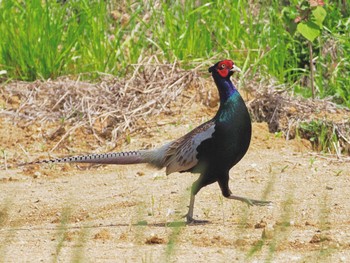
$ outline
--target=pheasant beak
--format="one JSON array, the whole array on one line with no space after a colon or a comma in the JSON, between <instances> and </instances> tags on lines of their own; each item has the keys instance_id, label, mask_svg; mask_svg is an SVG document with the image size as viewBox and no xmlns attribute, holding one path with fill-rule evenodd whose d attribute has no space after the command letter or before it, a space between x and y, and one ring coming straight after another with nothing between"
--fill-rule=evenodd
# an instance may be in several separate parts
<instances>
[{"instance_id":1,"label":"pheasant beak","mask_svg":"<svg viewBox=\"0 0 350 263\"><path fill-rule=\"evenodd\" d=\"M241 72L241 69L235 65L233 65L233 67L229 70L232 72Z\"/></svg>"}]
</instances>

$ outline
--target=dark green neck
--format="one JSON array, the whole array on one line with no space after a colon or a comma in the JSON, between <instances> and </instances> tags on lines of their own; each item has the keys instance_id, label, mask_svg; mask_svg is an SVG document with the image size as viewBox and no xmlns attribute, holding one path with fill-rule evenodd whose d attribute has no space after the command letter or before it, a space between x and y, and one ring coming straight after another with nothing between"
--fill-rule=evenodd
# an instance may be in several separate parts
<instances>
[{"instance_id":1,"label":"dark green neck","mask_svg":"<svg viewBox=\"0 0 350 263\"><path fill-rule=\"evenodd\" d=\"M237 90L233 83L231 81L229 76L226 78L219 77L218 74L213 72L213 77L218 89L220 97L220 103L222 104L226 102L229 98L237 92Z\"/></svg>"},{"instance_id":2,"label":"dark green neck","mask_svg":"<svg viewBox=\"0 0 350 263\"><path fill-rule=\"evenodd\" d=\"M216 119L221 122L231 122L232 118L234 118L233 115L236 115L240 113L242 109L246 109L246 107L238 91L237 90L231 94L225 102L221 102L220 105L219 109L215 118Z\"/></svg>"}]
</instances>

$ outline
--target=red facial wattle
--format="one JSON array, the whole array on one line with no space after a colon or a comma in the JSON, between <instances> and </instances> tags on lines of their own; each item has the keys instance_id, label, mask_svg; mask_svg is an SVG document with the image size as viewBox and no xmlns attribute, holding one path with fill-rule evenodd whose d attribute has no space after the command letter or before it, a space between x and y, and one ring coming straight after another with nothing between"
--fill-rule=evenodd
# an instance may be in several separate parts
<instances>
[{"instance_id":1,"label":"red facial wattle","mask_svg":"<svg viewBox=\"0 0 350 263\"><path fill-rule=\"evenodd\" d=\"M229 60L224 60L220 62L217 67L217 71L221 77L225 78L228 77L230 72L233 67L234 64L233 61Z\"/></svg>"}]
</instances>

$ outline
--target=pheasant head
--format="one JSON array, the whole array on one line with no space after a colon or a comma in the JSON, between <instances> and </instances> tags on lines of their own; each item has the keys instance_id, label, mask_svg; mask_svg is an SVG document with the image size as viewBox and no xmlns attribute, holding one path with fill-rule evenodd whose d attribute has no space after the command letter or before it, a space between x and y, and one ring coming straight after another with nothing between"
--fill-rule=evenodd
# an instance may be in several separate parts
<instances>
[{"instance_id":1,"label":"pheasant head","mask_svg":"<svg viewBox=\"0 0 350 263\"><path fill-rule=\"evenodd\" d=\"M223 60L216 63L216 64L209 68L209 72L212 73L213 78L217 86L219 92L220 98L220 102L222 103L226 102L229 97L238 91L232 82L231 83L230 76L232 76L234 72L240 72L241 70L236 66L232 60Z\"/></svg>"},{"instance_id":2,"label":"pheasant head","mask_svg":"<svg viewBox=\"0 0 350 263\"><path fill-rule=\"evenodd\" d=\"M216 63L216 64L209 68L209 72L215 74L215 73L219 75L219 76L223 78L227 78L231 76L234 72L239 72L242 70L236 66L232 60L223 60Z\"/></svg>"}]
</instances>

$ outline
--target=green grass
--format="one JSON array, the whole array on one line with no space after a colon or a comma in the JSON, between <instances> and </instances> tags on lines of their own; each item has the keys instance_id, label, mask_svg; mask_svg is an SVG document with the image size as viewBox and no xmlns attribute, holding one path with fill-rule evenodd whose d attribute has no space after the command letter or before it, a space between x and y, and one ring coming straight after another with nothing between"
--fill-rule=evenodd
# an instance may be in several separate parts
<instances>
[{"instance_id":1,"label":"green grass","mask_svg":"<svg viewBox=\"0 0 350 263\"><path fill-rule=\"evenodd\" d=\"M258 3L238 0L230 1L160 1L124 1L120 2L92 1L43 1L39 0L29 1L6 0L0 2L0 70L6 70L8 79L30 80L56 78L62 75L74 75L86 72L85 77L93 80L102 72L122 77L128 73L130 64L138 63L149 56L156 55L160 61L169 62L179 61L184 68L191 68L198 62L215 60L228 57L234 59L238 65L251 70L251 78L257 72L262 76L274 78L290 87L297 93L307 96L311 95L309 84L305 80L309 74L308 66L308 47L300 35L292 33L291 27L295 26L290 19L290 7L297 5L300 1L292 0L290 6L284 6L281 1L271 0L262 6ZM341 3L325 1L327 15L322 33L314 44L314 54L317 58L315 82L319 97L332 96L337 103L350 106L350 79L348 75L350 68L350 23L349 12Z\"/></svg>"},{"instance_id":2,"label":"green grass","mask_svg":"<svg viewBox=\"0 0 350 263\"><path fill-rule=\"evenodd\" d=\"M318 120L314 120L310 122L301 122L298 133L303 135L303 137L308 139L316 150L325 153L337 153L341 152L337 143L339 140L338 136L336 132L336 128L330 123L324 121Z\"/></svg>"}]
</instances>

